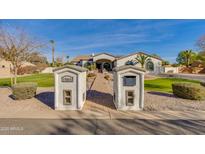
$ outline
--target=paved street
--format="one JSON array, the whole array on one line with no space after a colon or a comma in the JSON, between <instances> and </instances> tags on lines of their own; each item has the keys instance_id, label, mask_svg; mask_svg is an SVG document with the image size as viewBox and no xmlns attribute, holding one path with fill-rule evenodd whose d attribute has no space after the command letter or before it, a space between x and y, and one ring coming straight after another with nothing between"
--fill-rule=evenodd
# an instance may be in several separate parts
<instances>
[{"instance_id":1,"label":"paved street","mask_svg":"<svg viewBox=\"0 0 205 154\"><path fill-rule=\"evenodd\" d=\"M133 134L177 134L205 134L205 120L162 120L128 119L117 119L113 120L93 119L79 119L61 120L57 120L27 119L0 119L0 134L34 134L38 135L43 134L114 134L128 134L126 135Z\"/></svg>"}]
</instances>

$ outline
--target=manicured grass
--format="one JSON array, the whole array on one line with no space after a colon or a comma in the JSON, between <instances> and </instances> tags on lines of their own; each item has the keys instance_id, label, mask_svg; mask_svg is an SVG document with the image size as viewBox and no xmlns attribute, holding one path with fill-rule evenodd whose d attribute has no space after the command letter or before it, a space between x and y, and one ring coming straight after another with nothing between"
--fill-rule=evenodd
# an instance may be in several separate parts
<instances>
[{"instance_id":1,"label":"manicured grass","mask_svg":"<svg viewBox=\"0 0 205 154\"><path fill-rule=\"evenodd\" d=\"M157 78L159 79L149 80L145 80L145 90L148 90L161 92L172 93L172 83L177 82L187 82L198 83L199 85L199 81L183 79L171 78ZM50 87L54 86L54 78L53 74L36 74L32 75L23 77L18 77L17 82L34 82L38 83L38 87ZM10 86L10 78L6 78L4 79L0 79L0 86Z\"/></svg>"},{"instance_id":2,"label":"manicured grass","mask_svg":"<svg viewBox=\"0 0 205 154\"><path fill-rule=\"evenodd\" d=\"M176 78L157 78L159 79L150 80L146 80L144 81L145 89L146 90L156 91L161 92L172 93L172 83L177 82L187 82L198 83L199 85L199 81L193 80L182 79Z\"/></svg>"},{"instance_id":3,"label":"manicured grass","mask_svg":"<svg viewBox=\"0 0 205 154\"><path fill-rule=\"evenodd\" d=\"M17 79L17 83L24 82L36 82L38 85L38 87L50 87L54 86L54 77L52 73L47 73L49 74L34 74L29 76L19 77ZM10 78L3 78L5 79L0 79L0 86L10 86Z\"/></svg>"}]
</instances>

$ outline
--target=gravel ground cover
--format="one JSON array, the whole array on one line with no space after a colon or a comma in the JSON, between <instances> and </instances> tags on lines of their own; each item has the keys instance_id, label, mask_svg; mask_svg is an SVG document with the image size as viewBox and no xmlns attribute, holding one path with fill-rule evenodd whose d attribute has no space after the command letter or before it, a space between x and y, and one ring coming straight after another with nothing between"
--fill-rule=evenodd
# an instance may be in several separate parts
<instances>
[{"instance_id":1,"label":"gravel ground cover","mask_svg":"<svg viewBox=\"0 0 205 154\"><path fill-rule=\"evenodd\" d=\"M201 111L205 111L205 100L201 101L184 99L176 97L171 93L162 92L152 91L145 90L144 97L144 110L147 111L191 111L196 110ZM108 81L107 84L111 89L112 92L113 81L112 83L112 81Z\"/></svg>"},{"instance_id":2,"label":"gravel ground cover","mask_svg":"<svg viewBox=\"0 0 205 154\"><path fill-rule=\"evenodd\" d=\"M145 91L145 99L144 106L145 104L144 110L147 111L162 111L166 110L181 111L196 110L200 110L205 111L205 100L201 101L192 100L184 99L176 97L172 94L163 93L161 92Z\"/></svg>"}]
</instances>

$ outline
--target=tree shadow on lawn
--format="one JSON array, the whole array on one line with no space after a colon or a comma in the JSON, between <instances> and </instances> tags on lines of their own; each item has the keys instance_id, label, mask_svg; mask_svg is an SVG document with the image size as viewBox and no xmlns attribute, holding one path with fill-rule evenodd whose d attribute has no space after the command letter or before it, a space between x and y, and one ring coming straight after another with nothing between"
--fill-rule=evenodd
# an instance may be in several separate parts
<instances>
[{"instance_id":1,"label":"tree shadow on lawn","mask_svg":"<svg viewBox=\"0 0 205 154\"><path fill-rule=\"evenodd\" d=\"M155 95L169 97L176 98L173 94L169 93L162 92L152 91L148 91L147 93Z\"/></svg>"},{"instance_id":2,"label":"tree shadow on lawn","mask_svg":"<svg viewBox=\"0 0 205 154\"><path fill-rule=\"evenodd\" d=\"M3 83L1 84L0 82L0 88L10 87L10 83Z\"/></svg>"},{"instance_id":3,"label":"tree shadow on lawn","mask_svg":"<svg viewBox=\"0 0 205 154\"><path fill-rule=\"evenodd\" d=\"M53 110L54 108L54 92L52 92L48 91L50 92L42 92L36 95L35 98L36 98L43 103L48 106L52 108Z\"/></svg>"},{"instance_id":4,"label":"tree shadow on lawn","mask_svg":"<svg viewBox=\"0 0 205 154\"><path fill-rule=\"evenodd\" d=\"M147 88L161 88L159 89L163 88L161 89L167 88L167 85L162 85L150 83L146 83L143 85Z\"/></svg>"}]
</instances>

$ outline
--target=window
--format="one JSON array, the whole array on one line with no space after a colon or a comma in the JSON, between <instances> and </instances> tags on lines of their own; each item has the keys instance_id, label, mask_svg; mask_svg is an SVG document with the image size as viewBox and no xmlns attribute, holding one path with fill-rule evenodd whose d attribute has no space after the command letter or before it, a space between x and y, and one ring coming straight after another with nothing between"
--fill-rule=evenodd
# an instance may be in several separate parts
<instances>
[{"instance_id":1,"label":"window","mask_svg":"<svg viewBox=\"0 0 205 154\"><path fill-rule=\"evenodd\" d=\"M135 86L136 84L136 76L124 76L123 79L123 85L126 86Z\"/></svg>"},{"instance_id":2,"label":"window","mask_svg":"<svg viewBox=\"0 0 205 154\"><path fill-rule=\"evenodd\" d=\"M72 103L71 104L72 100L72 96L71 98L72 94L72 91L70 90L63 90L63 97L64 99L63 104L66 105L71 105Z\"/></svg>"},{"instance_id":3,"label":"window","mask_svg":"<svg viewBox=\"0 0 205 154\"><path fill-rule=\"evenodd\" d=\"M129 106L133 106L134 104L134 91L126 91L126 105Z\"/></svg>"},{"instance_id":4,"label":"window","mask_svg":"<svg viewBox=\"0 0 205 154\"><path fill-rule=\"evenodd\" d=\"M146 63L146 70L150 71L154 71L154 66L153 62L149 61Z\"/></svg>"},{"instance_id":5,"label":"window","mask_svg":"<svg viewBox=\"0 0 205 154\"><path fill-rule=\"evenodd\" d=\"M134 65L134 62L131 60L127 60L129 61L125 62L125 65Z\"/></svg>"}]
</instances>

